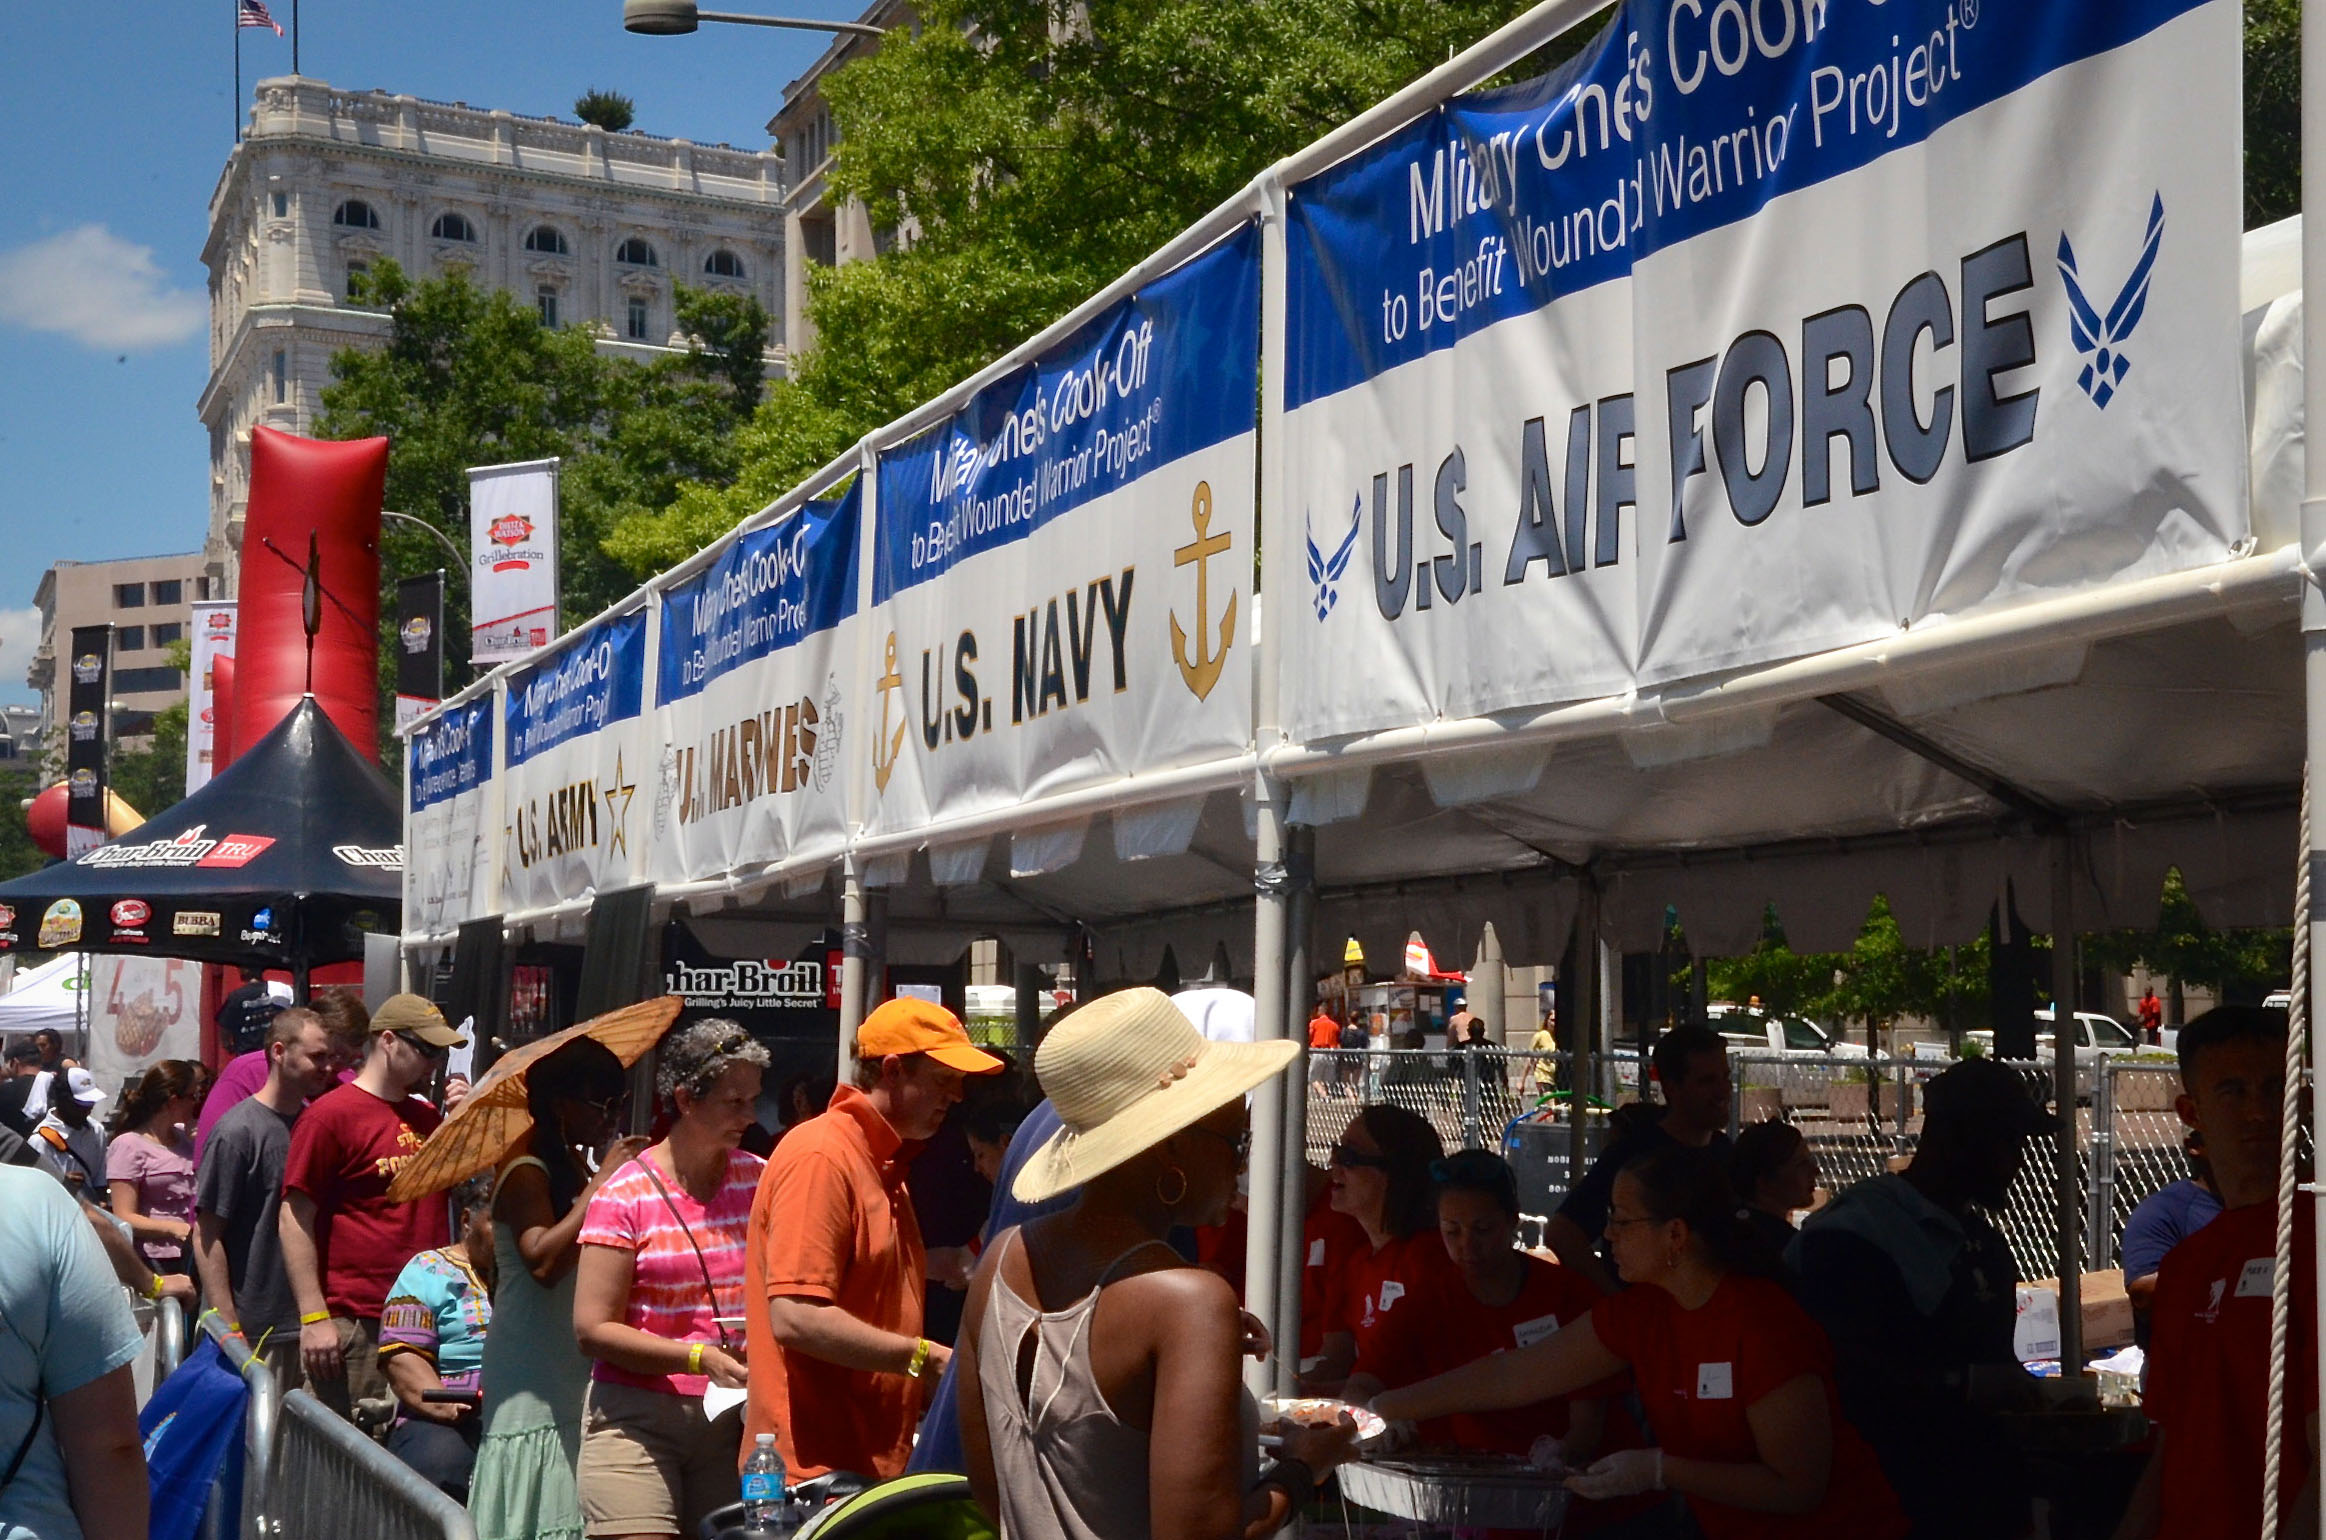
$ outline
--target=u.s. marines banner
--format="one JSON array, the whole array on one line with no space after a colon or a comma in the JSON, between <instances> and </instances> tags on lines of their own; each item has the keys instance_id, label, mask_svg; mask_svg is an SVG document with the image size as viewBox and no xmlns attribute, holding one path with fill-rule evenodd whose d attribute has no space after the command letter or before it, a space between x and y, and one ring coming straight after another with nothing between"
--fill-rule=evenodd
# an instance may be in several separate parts
<instances>
[{"instance_id":1,"label":"u.s. marines banner","mask_svg":"<svg viewBox=\"0 0 2326 1540\"><path fill-rule=\"evenodd\" d=\"M869 645L871 684L861 712L871 783L864 827L871 834L903 830L1126 774L1232 756L1249 744L1259 280L1257 227L1249 226L1107 310L1037 360L977 394L939 425L878 457Z\"/></svg>"},{"instance_id":2,"label":"u.s. marines banner","mask_svg":"<svg viewBox=\"0 0 2326 1540\"><path fill-rule=\"evenodd\" d=\"M851 710L846 685L856 661L853 646L862 526L860 481L835 497L809 502L777 523L745 531L726 545L708 567L660 594L655 729L660 754L651 812L651 878L666 883L719 876L749 866L839 852L848 834L848 779L841 756Z\"/></svg>"},{"instance_id":3,"label":"u.s. marines banner","mask_svg":"<svg viewBox=\"0 0 2326 1540\"><path fill-rule=\"evenodd\" d=\"M1587 698L1866 641L1975 610L2223 559L2246 531L2237 313L2240 18L2225 0L1631 0L1585 53L1543 80L1460 98L1290 194L1287 479L1295 500L1275 521L1304 570L1304 604L1283 632L1287 726L1309 739Z\"/></svg>"}]
</instances>

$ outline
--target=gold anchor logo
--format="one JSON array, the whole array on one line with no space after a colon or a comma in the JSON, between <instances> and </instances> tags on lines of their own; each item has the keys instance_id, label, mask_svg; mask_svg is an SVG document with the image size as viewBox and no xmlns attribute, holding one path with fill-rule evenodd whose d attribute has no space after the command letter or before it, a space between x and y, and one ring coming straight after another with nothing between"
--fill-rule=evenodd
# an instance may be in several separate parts
<instances>
[{"instance_id":1,"label":"gold anchor logo","mask_svg":"<svg viewBox=\"0 0 2326 1540\"><path fill-rule=\"evenodd\" d=\"M1185 683L1198 700L1206 699L1218 680L1234 640L1238 596L1232 591L1219 621L1219 651L1212 652L1202 630L1208 623L1208 558L1231 549L1232 534L1211 535L1212 495L1207 481L1197 483L1190 513L1196 539L1174 551L1174 567L1196 566L1197 650L1192 663L1188 654L1187 637L1173 610L1169 617L1174 656Z\"/></svg>"},{"instance_id":2,"label":"gold anchor logo","mask_svg":"<svg viewBox=\"0 0 2326 1540\"><path fill-rule=\"evenodd\" d=\"M891 698L901 693L903 682L897 666L897 638L893 630L886 637L883 675L875 681L881 704L880 718L873 745L874 775L877 791L884 791L897 763L907 724L901 709L893 733L888 729Z\"/></svg>"}]
</instances>

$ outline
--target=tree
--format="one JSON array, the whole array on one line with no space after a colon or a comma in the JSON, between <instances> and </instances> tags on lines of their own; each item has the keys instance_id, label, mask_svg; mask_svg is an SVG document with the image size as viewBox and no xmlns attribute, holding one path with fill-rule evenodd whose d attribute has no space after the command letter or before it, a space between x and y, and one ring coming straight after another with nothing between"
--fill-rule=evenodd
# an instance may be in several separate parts
<instances>
[{"instance_id":1,"label":"tree","mask_svg":"<svg viewBox=\"0 0 2326 1540\"><path fill-rule=\"evenodd\" d=\"M356 286L356 302L390 311L394 323L384 348L339 353L315 428L321 438L386 435L391 442L384 506L424 520L467 548L469 467L554 456L561 459L560 575L565 619L594 614L633 588L632 574L606 552L606 536L622 518L669 503L683 483L720 484L735 474L738 430L758 403L769 316L752 298L676 288L678 327L693 340L684 354L644 364L602 356L590 325L544 328L536 312L505 291L481 288L458 272L416 283L393 262L382 261ZM396 579L445 566L444 548L425 533L390 521L382 536L382 591L392 593ZM467 663L468 612L465 581L456 573L446 593L446 658L453 679ZM393 699L391 616L383 620L382 700Z\"/></svg>"},{"instance_id":2,"label":"tree","mask_svg":"<svg viewBox=\"0 0 2326 1540\"><path fill-rule=\"evenodd\" d=\"M29 833L24 805L52 779L43 775L36 761L19 760L0 763L0 880L8 880L40 870L52 859L34 843Z\"/></svg>"},{"instance_id":3,"label":"tree","mask_svg":"<svg viewBox=\"0 0 2326 1540\"><path fill-rule=\"evenodd\" d=\"M2245 0L2244 168L2245 226L2250 229L2285 218L2300 211L2300 0Z\"/></svg>"},{"instance_id":4,"label":"tree","mask_svg":"<svg viewBox=\"0 0 2326 1540\"><path fill-rule=\"evenodd\" d=\"M584 123L597 126L609 132L623 132L629 130L634 121L634 101L626 95L608 90L592 88L576 99L573 105L575 116Z\"/></svg>"},{"instance_id":5,"label":"tree","mask_svg":"<svg viewBox=\"0 0 2326 1540\"><path fill-rule=\"evenodd\" d=\"M632 517L611 544L640 576L669 566L718 536L875 428L949 387L1097 291L1272 162L1363 110L1526 8L1525 0L925 0L917 33L891 33L878 48L819 82L840 133L827 197L862 199L877 230L912 229L913 240L879 260L812 271L805 305L817 334L741 437L739 470L731 485L688 487L667 510ZM1585 45L1593 29L1581 28L1518 71L1529 75Z\"/></svg>"},{"instance_id":6,"label":"tree","mask_svg":"<svg viewBox=\"0 0 2326 1540\"><path fill-rule=\"evenodd\" d=\"M2124 930L2087 935L2081 943L2084 957L2120 972L2142 965L2166 978L2168 986L2167 1018L2175 1026L2185 1018L2183 988L2192 983L2224 996L2245 991L2251 997L2284 981L2290 974L2291 930L2280 928L2213 930L2206 925L2177 868L2168 869L2160 894L2158 923L2153 930Z\"/></svg>"}]
</instances>

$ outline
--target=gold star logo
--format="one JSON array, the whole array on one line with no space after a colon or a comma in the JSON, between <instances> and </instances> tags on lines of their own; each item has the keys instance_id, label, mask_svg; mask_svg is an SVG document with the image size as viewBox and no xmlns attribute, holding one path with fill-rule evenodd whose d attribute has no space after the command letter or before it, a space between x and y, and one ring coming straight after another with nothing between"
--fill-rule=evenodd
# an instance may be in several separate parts
<instances>
[{"instance_id":1,"label":"gold star logo","mask_svg":"<svg viewBox=\"0 0 2326 1540\"><path fill-rule=\"evenodd\" d=\"M606 799L608 818L612 830L608 843L608 855L627 852L626 827L627 815L637 787L625 777L622 752L617 749L617 762L612 782L601 788Z\"/></svg>"}]
</instances>

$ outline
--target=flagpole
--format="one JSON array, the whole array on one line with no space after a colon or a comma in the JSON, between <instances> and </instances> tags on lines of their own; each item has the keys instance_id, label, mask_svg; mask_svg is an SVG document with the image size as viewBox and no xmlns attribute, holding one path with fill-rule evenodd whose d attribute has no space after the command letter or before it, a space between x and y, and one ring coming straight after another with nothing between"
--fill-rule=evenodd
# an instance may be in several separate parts
<instances>
[{"instance_id":1,"label":"flagpole","mask_svg":"<svg viewBox=\"0 0 2326 1540\"><path fill-rule=\"evenodd\" d=\"M299 15L299 0L292 0L293 22L291 32L291 39L293 50L293 75L297 77L300 73L299 60L299 44L300 38Z\"/></svg>"},{"instance_id":2,"label":"flagpole","mask_svg":"<svg viewBox=\"0 0 2326 1540\"><path fill-rule=\"evenodd\" d=\"M233 8L234 64L234 142L239 145L242 136L243 118L240 102L240 70L239 47L242 28L241 23L240 0L230 0Z\"/></svg>"}]
</instances>

